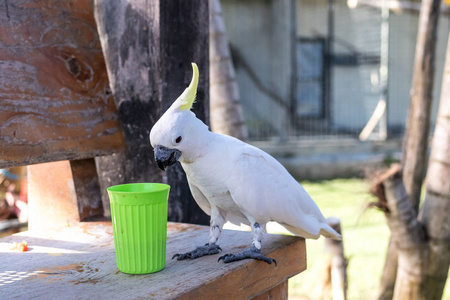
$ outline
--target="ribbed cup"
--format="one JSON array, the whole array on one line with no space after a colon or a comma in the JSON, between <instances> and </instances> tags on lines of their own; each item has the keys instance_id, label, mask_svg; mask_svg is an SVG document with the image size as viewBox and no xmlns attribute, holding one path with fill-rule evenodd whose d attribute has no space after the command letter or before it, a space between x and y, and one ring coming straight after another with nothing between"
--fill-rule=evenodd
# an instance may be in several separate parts
<instances>
[{"instance_id":1,"label":"ribbed cup","mask_svg":"<svg viewBox=\"0 0 450 300\"><path fill-rule=\"evenodd\" d=\"M131 274L144 274L156 272L161 270L165 267L166 248L167 224L169 185L156 183L137 183L135 184L127 184L112 186L107 189L109 195L111 206L111 212L115 245L117 266L120 271Z\"/></svg>"}]
</instances>

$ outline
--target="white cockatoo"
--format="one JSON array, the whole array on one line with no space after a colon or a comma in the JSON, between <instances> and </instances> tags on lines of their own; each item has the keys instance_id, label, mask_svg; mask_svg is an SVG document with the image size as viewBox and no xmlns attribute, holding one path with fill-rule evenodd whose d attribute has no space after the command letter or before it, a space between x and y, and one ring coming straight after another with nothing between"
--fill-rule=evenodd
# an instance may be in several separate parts
<instances>
[{"instance_id":1,"label":"white cockatoo","mask_svg":"<svg viewBox=\"0 0 450 300\"><path fill-rule=\"evenodd\" d=\"M260 149L229 136L209 131L208 127L191 112L196 94L199 75L197 65L193 63L193 77L191 83L151 129L150 140L158 167L163 170L179 160L184 170L194 199L204 212L211 216L209 242L187 253L174 255L178 260L195 258L207 255L219 253L218 240L225 222L229 221L238 225L242 223L252 227L253 242L249 249L237 254L228 254L218 258L226 263L247 258L259 259L269 263L276 262L271 258L264 256L260 253L262 236L267 222L276 221L294 234L306 238L318 239L320 235L330 238L341 239L340 235L328 225L317 205L303 187L287 171L278 161Z\"/></svg>"}]
</instances>

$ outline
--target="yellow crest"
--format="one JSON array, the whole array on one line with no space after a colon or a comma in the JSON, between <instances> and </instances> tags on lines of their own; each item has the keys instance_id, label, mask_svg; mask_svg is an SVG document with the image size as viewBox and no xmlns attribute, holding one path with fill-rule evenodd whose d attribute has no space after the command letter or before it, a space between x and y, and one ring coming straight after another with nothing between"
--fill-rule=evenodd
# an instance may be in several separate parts
<instances>
[{"instance_id":1,"label":"yellow crest","mask_svg":"<svg viewBox=\"0 0 450 300\"><path fill-rule=\"evenodd\" d=\"M192 107L194 102L195 102L197 90L199 75L198 66L194 63L192 63L193 72L193 76L190 84L188 88L186 88L186 89L181 96L183 101L179 108L181 110L190 110Z\"/></svg>"}]
</instances>

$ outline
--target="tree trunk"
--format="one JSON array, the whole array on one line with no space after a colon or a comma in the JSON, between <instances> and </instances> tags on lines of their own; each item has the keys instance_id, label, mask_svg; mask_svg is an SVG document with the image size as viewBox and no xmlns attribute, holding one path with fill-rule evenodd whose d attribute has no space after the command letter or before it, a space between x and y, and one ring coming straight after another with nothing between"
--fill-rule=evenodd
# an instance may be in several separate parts
<instances>
[{"instance_id":1,"label":"tree trunk","mask_svg":"<svg viewBox=\"0 0 450 300\"><path fill-rule=\"evenodd\" d=\"M397 255L396 246L394 242L390 239L386 255L386 258L381 280L380 285L379 291L378 300L392 300L395 286L395 282L397 274Z\"/></svg>"},{"instance_id":2,"label":"tree trunk","mask_svg":"<svg viewBox=\"0 0 450 300\"><path fill-rule=\"evenodd\" d=\"M427 175L427 188L425 200L420 215L422 220L418 221L416 211L403 184L400 167L394 167L379 180L383 186L374 189L379 197L380 201L386 200L389 211L386 214L387 222L392 234L392 240L396 245L398 253L398 267L393 299L429 300L441 299L447 278L450 262L450 180L450 158L448 154L450 150L450 38L449 36L438 117L433 138L432 148Z\"/></svg>"},{"instance_id":3,"label":"tree trunk","mask_svg":"<svg viewBox=\"0 0 450 300\"><path fill-rule=\"evenodd\" d=\"M208 3L200 0L184 1L156 1L118 0L112 1L94 0L94 11L111 87L118 112L127 147L125 153L97 159L102 190L112 184L138 182L168 182L171 186L169 201L169 220L173 221L208 224L209 218L201 210L192 197L188 187L186 177L179 164L172 167L163 175L154 162L153 150L149 141L149 132L158 119L187 86L191 77L191 62L197 62L201 73L194 111L199 118L208 123L209 83L208 40L209 35Z\"/></svg>"},{"instance_id":4,"label":"tree trunk","mask_svg":"<svg viewBox=\"0 0 450 300\"><path fill-rule=\"evenodd\" d=\"M426 167L432 98L432 93L434 78L434 68L436 41L436 36L438 21L441 0L423 0L421 6L415 56L410 102L410 106L403 147L403 156L402 160L403 170L403 180L408 194L415 210L418 211L421 193L421 189L425 173ZM382 278L380 288L379 299L390 299L393 294L397 268L397 252L391 241L387 253L385 267Z\"/></svg>"},{"instance_id":5,"label":"tree trunk","mask_svg":"<svg viewBox=\"0 0 450 300\"><path fill-rule=\"evenodd\" d=\"M403 148L403 157L402 161L403 169L403 178L406 190L416 210L418 210L420 200L421 190L426 168L431 109L435 66L435 54L437 30L440 6L441 0L423 0L421 6L418 32L412 83L412 87L410 93L410 107Z\"/></svg>"},{"instance_id":6,"label":"tree trunk","mask_svg":"<svg viewBox=\"0 0 450 300\"><path fill-rule=\"evenodd\" d=\"M398 254L398 267L393 297L395 300L419 299L419 288L424 276L422 276L424 268L423 255L425 247L425 233L422 226L417 220L417 214L410 200L402 180L401 169L398 165L391 168L383 182L384 191L389 211L386 215L387 222L391 232L391 239L394 244Z\"/></svg>"},{"instance_id":7,"label":"tree trunk","mask_svg":"<svg viewBox=\"0 0 450 300\"><path fill-rule=\"evenodd\" d=\"M248 136L247 130L244 124L244 120L238 85L236 81L236 75L232 61L222 13L221 5L219 0L209 0L210 10L210 53L210 105L211 127L212 131L233 136L242 140L246 140Z\"/></svg>"},{"instance_id":8,"label":"tree trunk","mask_svg":"<svg viewBox=\"0 0 450 300\"><path fill-rule=\"evenodd\" d=\"M422 221L428 230L429 244L427 255L425 258L427 265L424 282L422 288L425 293L422 298L425 299L441 299L443 291L447 278L450 261L450 155L449 157L450 149L450 36L449 34L446 56L439 109L432 144L432 149L428 166L426 195L422 213Z\"/></svg>"}]
</instances>

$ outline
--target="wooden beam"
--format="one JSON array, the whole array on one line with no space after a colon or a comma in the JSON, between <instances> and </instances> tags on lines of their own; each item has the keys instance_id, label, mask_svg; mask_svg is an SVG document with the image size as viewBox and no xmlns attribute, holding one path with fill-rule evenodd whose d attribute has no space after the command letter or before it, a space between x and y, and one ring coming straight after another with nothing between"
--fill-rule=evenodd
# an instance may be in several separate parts
<instances>
[{"instance_id":1,"label":"wooden beam","mask_svg":"<svg viewBox=\"0 0 450 300\"><path fill-rule=\"evenodd\" d=\"M287 299L286 280L306 269L306 253L305 240L298 237L269 234L264 237L264 245L262 253L277 260L278 265L248 259L227 264L216 261L221 254L205 256L194 260L177 261L171 258L174 253L179 253L203 243L209 232L209 227L168 222L166 261L165 269L157 273L138 275L123 274L117 269L114 247L113 230L111 222L88 222L51 231L29 231L0 239L0 251L3 261L8 262L0 275L3 280L2 293L13 299L22 299L32 295L36 298L48 298L50 288L53 295L58 295L63 298L67 295L75 295L79 298L97 298L101 290L101 298L114 299L251 299L258 295L265 294L255 299ZM251 239L251 232L223 230L220 244L225 253L236 253L248 246ZM14 241L20 242L25 239L28 243L30 252L20 253L10 249Z\"/></svg>"},{"instance_id":2,"label":"wooden beam","mask_svg":"<svg viewBox=\"0 0 450 300\"><path fill-rule=\"evenodd\" d=\"M193 1L153 1L147 2L127 0L114 1L96 0L94 4L95 17L106 63L111 87L115 100L127 147L123 158L119 155L97 159L102 189L113 184L129 182L168 182L171 186L169 205L169 220L207 224L209 218L202 212L191 196L187 183L186 177L179 164L170 168L165 175L161 173L154 162L153 150L149 141L150 130L164 112L189 84L192 74L190 63L196 61L200 70L200 77L194 113L203 120L208 120L209 72L208 37L209 39L208 1L197 0Z\"/></svg>"},{"instance_id":3,"label":"wooden beam","mask_svg":"<svg viewBox=\"0 0 450 300\"><path fill-rule=\"evenodd\" d=\"M123 148L123 138L119 127L115 105L109 88L106 70L93 16L91 1L87 0L67 1L56 1L46 0L37 2L29 0L1 1L0 7L0 29L0 168L67 159L78 159L113 153Z\"/></svg>"}]
</instances>

